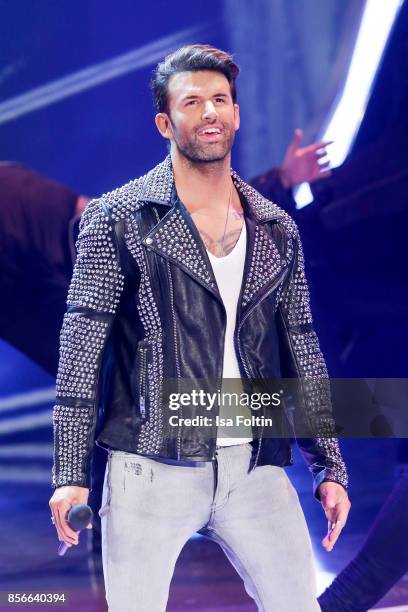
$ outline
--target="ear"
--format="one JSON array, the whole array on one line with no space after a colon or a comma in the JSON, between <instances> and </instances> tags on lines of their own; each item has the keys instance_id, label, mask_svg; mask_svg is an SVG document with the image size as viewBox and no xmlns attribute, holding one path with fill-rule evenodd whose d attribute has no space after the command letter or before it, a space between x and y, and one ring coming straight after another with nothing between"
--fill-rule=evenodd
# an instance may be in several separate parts
<instances>
[{"instance_id":1,"label":"ear","mask_svg":"<svg viewBox=\"0 0 408 612\"><path fill-rule=\"evenodd\" d=\"M173 133L170 120L166 113L158 113L155 117L155 123L157 128L162 136L163 137L169 140L173 138Z\"/></svg>"},{"instance_id":2,"label":"ear","mask_svg":"<svg viewBox=\"0 0 408 612\"><path fill-rule=\"evenodd\" d=\"M234 122L236 132L239 129L240 125L240 112L239 105L235 103L234 106Z\"/></svg>"}]
</instances>

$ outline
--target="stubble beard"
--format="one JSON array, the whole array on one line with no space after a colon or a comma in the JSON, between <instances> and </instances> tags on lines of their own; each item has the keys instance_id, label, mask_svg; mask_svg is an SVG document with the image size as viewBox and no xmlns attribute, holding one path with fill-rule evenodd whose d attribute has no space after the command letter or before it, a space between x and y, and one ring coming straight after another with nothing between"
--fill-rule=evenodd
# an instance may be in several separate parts
<instances>
[{"instance_id":1,"label":"stubble beard","mask_svg":"<svg viewBox=\"0 0 408 612\"><path fill-rule=\"evenodd\" d=\"M178 138L175 131L173 131L175 138L174 142L180 154L186 158L190 162L196 164L201 164L222 162L231 151L235 135L234 131L227 126L224 126L225 139L216 143L203 143L199 142L197 133L191 138Z\"/></svg>"}]
</instances>

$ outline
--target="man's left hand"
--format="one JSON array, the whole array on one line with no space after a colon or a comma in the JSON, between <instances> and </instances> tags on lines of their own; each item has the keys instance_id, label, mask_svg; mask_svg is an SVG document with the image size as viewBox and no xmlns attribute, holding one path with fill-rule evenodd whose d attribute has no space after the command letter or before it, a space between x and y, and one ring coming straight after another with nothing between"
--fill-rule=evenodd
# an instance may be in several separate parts
<instances>
[{"instance_id":1,"label":"man's left hand","mask_svg":"<svg viewBox=\"0 0 408 612\"><path fill-rule=\"evenodd\" d=\"M322 483L318 488L320 499L328 521L328 532L322 541L323 547L329 552L333 549L342 529L346 523L351 505L347 492L341 485L335 482L326 481Z\"/></svg>"}]
</instances>

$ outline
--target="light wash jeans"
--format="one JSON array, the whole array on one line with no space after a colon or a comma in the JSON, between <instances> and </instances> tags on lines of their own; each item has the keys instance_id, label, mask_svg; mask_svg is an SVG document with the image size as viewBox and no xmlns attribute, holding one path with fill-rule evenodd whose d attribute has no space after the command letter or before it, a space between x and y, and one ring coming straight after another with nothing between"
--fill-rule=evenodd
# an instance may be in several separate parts
<instances>
[{"instance_id":1,"label":"light wash jeans","mask_svg":"<svg viewBox=\"0 0 408 612\"><path fill-rule=\"evenodd\" d=\"M103 563L106 594L110 612L162 612L166 610L170 584L177 558L188 539L198 531L219 544L243 580L246 590L262 612L320 612L315 590L315 577L310 538L298 497L283 468L272 466L259 466L248 474L252 446L248 443L217 449L217 462L203 462L197 465L171 464L131 453L111 450L106 470L101 510Z\"/></svg>"}]
</instances>

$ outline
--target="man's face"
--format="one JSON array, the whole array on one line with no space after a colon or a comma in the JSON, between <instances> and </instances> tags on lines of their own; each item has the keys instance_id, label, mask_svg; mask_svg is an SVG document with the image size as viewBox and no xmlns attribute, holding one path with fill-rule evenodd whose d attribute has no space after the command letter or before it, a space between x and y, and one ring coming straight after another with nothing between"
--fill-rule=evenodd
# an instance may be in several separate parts
<instances>
[{"instance_id":1,"label":"man's face","mask_svg":"<svg viewBox=\"0 0 408 612\"><path fill-rule=\"evenodd\" d=\"M170 139L172 143L184 157L195 163L212 162L223 160L229 153L232 147L236 131L239 127L239 106L233 103L229 82L222 73L211 71L177 73L170 78L168 86L168 104L169 114L161 113L156 116L156 123L163 136Z\"/></svg>"}]
</instances>

